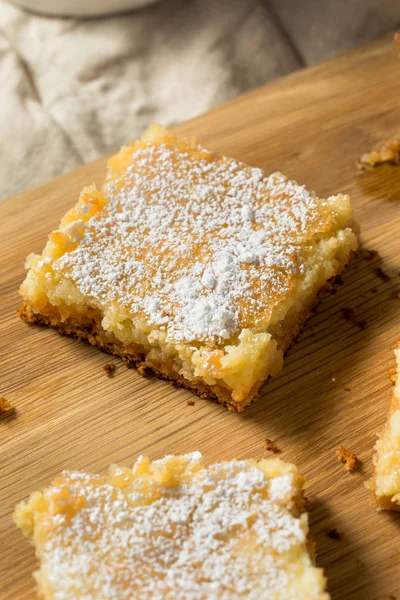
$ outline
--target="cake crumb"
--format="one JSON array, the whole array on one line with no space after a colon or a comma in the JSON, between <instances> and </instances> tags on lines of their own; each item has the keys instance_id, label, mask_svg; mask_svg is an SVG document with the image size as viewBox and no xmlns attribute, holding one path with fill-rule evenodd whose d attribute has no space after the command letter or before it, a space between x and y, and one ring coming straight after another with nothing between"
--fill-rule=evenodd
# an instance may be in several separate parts
<instances>
[{"instance_id":1,"label":"cake crumb","mask_svg":"<svg viewBox=\"0 0 400 600\"><path fill-rule=\"evenodd\" d=\"M376 167L383 164L389 164L400 165L400 139L392 139L385 142L377 149L363 154L357 164L359 168L372 167Z\"/></svg>"},{"instance_id":2,"label":"cake crumb","mask_svg":"<svg viewBox=\"0 0 400 600\"><path fill-rule=\"evenodd\" d=\"M115 364L111 363L107 363L103 368L104 373L109 377L113 377L115 373L116 369L116 368Z\"/></svg>"},{"instance_id":3,"label":"cake crumb","mask_svg":"<svg viewBox=\"0 0 400 600\"><path fill-rule=\"evenodd\" d=\"M266 439L263 444L265 449L268 451L275 453L281 452L280 451L275 441L274 441L270 439Z\"/></svg>"},{"instance_id":4,"label":"cake crumb","mask_svg":"<svg viewBox=\"0 0 400 600\"><path fill-rule=\"evenodd\" d=\"M337 446L336 453L339 461L345 465L345 469L350 472L354 471L357 467L357 458L355 454L342 446Z\"/></svg>"},{"instance_id":5,"label":"cake crumb","mask_svg":"<svg viewBox=\"0 0 400 600\"><path fill-rule=\"evenodd\" d=\"M368 323L364 320L358 320L355 313L354 309L347 307L343 307L341 311L345 320L350 323L355 325L360 328L360 330L366 329L365 328Z\"/></svg>"},{"instance_id":6,"label":"cake crumb","mask_svg":"<svg viewBox=\"0 0 400 600\"><path fill-rule=\"evenodd\" d=\"M15 408L11 403L6 400L4 396L0 395L0 415L5 415L3 414L14 412Z\"/></svg>"},{"instance_id":7,"label":"cake crumb","mask_svg":"<svg viewBox=\"0 0 400 600\"><path fill-rule=\"evenodd\" d=\"M341 311L345 320L351 322L355 322L355 313L353 309L351 308L345 307L341 309Z\"/></svg>"},{"instance_id":8,"label":"cake crumb","mask_svg":"<svg viewBox=\"0 0 400 600\"><path fill-rule=\"evenodd\" d=\"M376 250L366 250L366 260L370 263L376 263L380 261L381 259L380 255L379 254Z\"/></svg>"},{"instance_id":9,"label":"cake crumb","mask_svg":"<svg viewBox=\"0 0 400 600\"><path fill-rule=\"evenodd\" d=\"M346 385L345 384L344 389L346 392L350 392L351 390L350 386Z\"/></svg>"},{"instance_id":10,"label":"cake crumb","mask_svg":"<svg viewBox=\"0 0 400 600\"><path fill-rule=\"evenodd\" d=\"M190 399L188 401L187 399L187 404L188 406L192 406L196 404L195 403L194 400Z\"/></svg>"},{"instance_id":11,"label":"cake crumb","mask_svg":"<svg viewBox=\"0 0 400 600\"><path fill-rule=\"evenodd\" d=\"M328 537L333 540L339 541L342 539L343 535L342 533L337 530L337 528L331 528L326 531Z\"/></svg>"},{"instance_id":12,"label":"cake crumb","mask_svg":"<svg viewBox=\"0 0 400 600\"><path fill-rule=\"evenodd\" d=\"M375 269L375 272L378 277L381 278L382 281L386 283L390 281L391 279L391 277L379 267Z\"/></svg>"},{"instance_id":13,"label":"cake crumb","mask_svg":"<svg viewBox=\"0 0 400 600\"><path fill-rule=\"evenodd\" d=\"M400 293L399 291L395 291L394 293L393 291L392 298L393 299L400 299Z\"/></svg>"}]
</instances>

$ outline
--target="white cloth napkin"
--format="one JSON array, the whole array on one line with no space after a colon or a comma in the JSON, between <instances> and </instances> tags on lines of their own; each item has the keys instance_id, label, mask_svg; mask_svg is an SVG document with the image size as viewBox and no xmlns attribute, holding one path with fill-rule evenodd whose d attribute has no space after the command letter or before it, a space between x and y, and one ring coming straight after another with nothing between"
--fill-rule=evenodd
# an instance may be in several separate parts
<instances>
[{"instance_id":1,"label":"white cloth napkin","mask_svg":"<svg viewBox=\"0 0 400 600\"><path fill-rule=\"evenodd\" d=\"M169 125L192 117L232 97L334 51L339 41L330 33L331 47L324 45L317 57L306 30L303 12L307 12L311 25L312 15L305 5L318 5L319 0L289 0L270 3L260 0L167 0L127 15L89 20L48 18L31 14L0 0L0 130L2 149L0 165L0 199L9 196L113 151L123 143L139 135L151 121ZM400 19L400 3L381 0L379 10L386 6L385 18L366 32L370 38L385 29L391 15L390 26ZM340 47L362 40L351 30L347 39L340 38ZM357 6L371 11L376 2L369 0L357 0ZM287 9L290 4L301 9L301 19ZM320 22L329 17L316 9ZM345 12L344 2L337 2Z\"/></svg>"}]
</instances>

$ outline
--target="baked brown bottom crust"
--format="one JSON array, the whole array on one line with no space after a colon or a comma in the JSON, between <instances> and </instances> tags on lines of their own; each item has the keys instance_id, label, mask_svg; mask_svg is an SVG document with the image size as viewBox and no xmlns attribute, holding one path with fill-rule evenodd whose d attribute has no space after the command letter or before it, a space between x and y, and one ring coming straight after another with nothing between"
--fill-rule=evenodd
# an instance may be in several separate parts
<instances>
[{"instance_id":1,"label":"baked brown bottom crust","mask_svg":"<svg viewBox=\"0 0 400 600\"><path fill-rule=\"evenodd\" d=\"M120 357L128 367L137 369L138 373L143 376L154 375L169 382L174 385L189 389L201 398L207 398L217 401L232 411L239 412L258 398L261 385L269 379L257 384L243 402L234 401L231 396L231 390L221 385L209 385L200 381L191 381L183 377L172 359L168 360L158 360L143 348L134 344L125 345L111 334L103 330L101 326L101 315L97 318L86 318L84 322L79 323L70 318L64 319L58 314L47 315L35 312L29 303L23 302L18 312L19 317L28 323L49 326L57 330L59 334L66 335L85 340L105 352ZM285 322L286 331L282 333L275 331L273 335L282 351L286 352L295 341L298 335L304 327L306 322L321 299L331 288L335 278L333 278L313 297L309 300L308 305L302 312L292 316L290 324Z\"/></svg>"},{"instance_id":2,"label":"baked brown bottom crust","mask_svg":"<svg viewBox=\"0 0 400 600\"><path fill-rule=\"evenodd\" d=\"M147 357L144 349L132 344L126 346L112 335L102 329L100 324L101 320L88 319L85 324L78 324L71 319L60 320L53 316L36 313L28 302L23 302L18 312L19 317L28 323L49 326L57 330L59 334L71 336L85 341L107 353L120 357L128 368L135 368L140 375L144 377L154 375L169 382L173 385L190 389L201 398L208 398L218 401L232 410L239 410L231 399L229 390L218 385L210 386L202 382L194 383L184 378L176 371L172 367L168 368L167 364L157 365Z\"/></svg>"}]
</instances>

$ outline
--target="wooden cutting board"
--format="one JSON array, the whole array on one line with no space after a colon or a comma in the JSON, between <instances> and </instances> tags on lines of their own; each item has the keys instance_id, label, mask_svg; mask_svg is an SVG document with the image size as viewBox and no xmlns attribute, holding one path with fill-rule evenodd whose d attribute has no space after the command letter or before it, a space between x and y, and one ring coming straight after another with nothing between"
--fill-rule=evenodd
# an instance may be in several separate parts
<instances>
[{"instance_id":1,"label":"wooden cutting board","mask_svg":"<svg viewBox=\"0 0 400 600\"><path fill-rule=\"evenodd\" d=\"M318 564L325 568L333 599L381 599L400 596L400 514L377 513L363 484L371 476L371 459L376 433L385 422L392 389L386 373L394 363L393 347L400 334L400 299L394 297L400 288L400 167L385 166L362 173L354 164L361 154L393 135L400 135L400 64L391 35L376 43L279 80L176 128L180 132L195 134L209 147L271 172L278 169L324 195L341 191L351 195L365 248L379 251L382 262L369 262L364 253L350 266L337 293L326 298L289 354L282 373L266 386L261 399L243 414L235 415L218 405L156 379L144 379L118 361L85 344L58 336L54 331L27 325L16 318L19 285L24 276L24 258L30 251L41 251L49 231L56 227L62 214L75 202L82 186L93 181L102 182L106 160L101 160L0 204L1 379L0 392L17 407L15 416L0 420L1 459L0 534L0 599L24 600L35 597L31 573L36 565L33 551L11 521L13 506L32 491L45 485L63 469L82 469L101 473L113 462L130 466L141 452L155 459L167 454L200 450L208 461L267 456L262 443L267 437L277 441L282 459L295 462L306 477L306 492L312 503L311 528L317 544ZM340 443L354 451L361 461L361 470L350 475L337 460L335 450ZM103 375L103 366L110 361L118 367L114 379ZM365 322L365 328L344 318L343 307L354 310L355 320ZM329 539L327 531L334 527L344 535L340 541ZM382 277L379 267L391 278Z\"/></svg>"}]
</instances>

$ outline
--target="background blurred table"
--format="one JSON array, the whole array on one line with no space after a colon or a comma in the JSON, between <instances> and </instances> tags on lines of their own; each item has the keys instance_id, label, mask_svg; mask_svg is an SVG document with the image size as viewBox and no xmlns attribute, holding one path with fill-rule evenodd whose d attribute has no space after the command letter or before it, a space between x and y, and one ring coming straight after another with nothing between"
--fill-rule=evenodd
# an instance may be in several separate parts
<instances>
[{"instance_id":1,"label":"background blurred table","mask_svg":"<svg viewBox=\"0 0 400 600\"><path fill-rule=\"evenodd\" d=\"M158 4L124 15L90 20L49 18L31 14L0 0L0 136L2 147L0 166L0 199L9 196L113 151L126 141L137 136L149 122L156 121L168 125L190 118L242 92L377 36L400 24L400 3L391 0L241 0L163 0Z\"/></svg>"}]
</instances>

